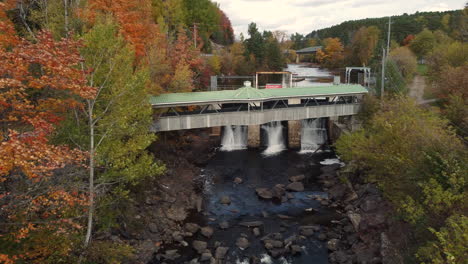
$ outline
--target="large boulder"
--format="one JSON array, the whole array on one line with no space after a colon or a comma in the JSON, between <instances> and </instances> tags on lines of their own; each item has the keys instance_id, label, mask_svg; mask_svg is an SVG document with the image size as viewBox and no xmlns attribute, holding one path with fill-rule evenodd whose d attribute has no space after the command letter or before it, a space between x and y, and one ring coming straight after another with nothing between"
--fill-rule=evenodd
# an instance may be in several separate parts
<instances>
[{"instance_id":1,"label":"large boulder","mask_svg":"<svg viewBox=\"0 0 468 264\"><path fill-rule=\"evenodd\" d=\"M248 248L250 244L246 237L241 237L239 238L238 238L236 242L236 246L237 246L242 250L244 250Z\"/></svg>"},{"instance_id":2,"label":"large boulder","mask_svg":"<svg viewBox=\"0 0 468 264\"><path fill-rule=\"evenodd\" d=\"M218 247L215 252L215 258L218 259L224 259L224 258L227 253L229 249L228 247Z\"/></svg>"},{"instance_id":3,"label":"large boulder","mask_svg":"<svg viewBox=\"0 0 468 264\"><path fill-rule=\"evenodd\" d=\"M192 245L195 250L200 254L204 253L207 248L207 242L195 240L196 241L193 241Z\"/></svg>"},{"instance_id":4,"label":"large boulder","mask_svg":"<svg viewBox=\"0 0 468 264\"><path fill-rule=\"evenodd\" d=\"M201 234L206 237L209 238L212 236L214 231L213 232L213 228L210 227L209 226L201 228Z\"/></svg>"},{"instance_id":5,"label":"large boulder","mask_svg":"<svg viewBox=\"0 0 468 264\"><path fill-rule=\"evenodd\" d=\"M286 189L290 191L300 192L304 191L304 187L303 183L299 182L294 182L286 186Z\"/></svg>"},{"instance_id":6,"label":"large boulder","mask_svg":"<svg viewBox=\"0 0 468 264\"><path fill-rule=\"evenodd\" d=\"M227 205L231 204L231 200L229 196L223 196L222 198L221 196L220 203L226 205Z\"/></svg>"},{"instance_id":7,"label":"large boulder","mask_svg":"<svg viewBox=\"0 0 468 264\"><path fill-rule=\"evenodd\" d=\"M347 215L355 230L357 231L359 230L359 226L362 218L360 214L351 212L348 212Z\"/></svg>"},{"instance_id":8,"label":"large boulder","mask_svg":"<svg viewBox=\"0 0 468 264\"><path fill-rule=\"evenodd\" d=\"M265 188L257 188L256 191L257 195L261 198L266 199L271 199L273 198L273 194L269 189Z\"/></svg>"},{"instance_id":9,"label":"large boulder","mask_svg":"<svg viewBox=\"0 0 468 264\"><path fill-rule=\"evenodd\" d=\"M280 184L278 184L274 186L271 191L274 198L281 199L286 192L284 185Z\"/></svg>"},{"instance_id":10,"label":"large boulder","mask_svg":"<svg viewBox=\"0 0 468 264\"><path fill-rule=\"evenodd\" d=\"M339 244L340 241L337 239L330 239L327 243L327 248L332 251L334 251L338 250Z\"/></svg>"},{"instance_id":11,"label":"large boulder","mask_svg":"<svg viewBox=\"0 0 468 264\"><path fill-rule=\"evenodd\" d=\"M290 180L288 181L295 182L301 181L305 179L305 175L301 174L301 175L292 176L288 179Z\"/></svg>"},{"instance_id":12,"label":"large boulder","mask_svg":"<svg viewBox=\"0 0 468 264\"><path fill-rule=\"evenodd\" d=\"M189 232L194 234L195 233L200 229L200 226L198 224L192 223L186 223L184 227L185 227L185 230Z\"/></svg>"}]
</instances>

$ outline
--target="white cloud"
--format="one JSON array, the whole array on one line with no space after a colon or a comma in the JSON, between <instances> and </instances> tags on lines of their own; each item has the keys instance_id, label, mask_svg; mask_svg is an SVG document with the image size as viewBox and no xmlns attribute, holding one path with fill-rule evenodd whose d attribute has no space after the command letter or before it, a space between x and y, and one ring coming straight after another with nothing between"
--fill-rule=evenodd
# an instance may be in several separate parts
<instances>
[{"instance_id":1,"label":"white cloud","mask_svg":"<svg viewBox=\"0 0 468 264\"><path fill-rule=\"evenodd\" d=\"M443 11L447 10L460 9L464 7L465 0L395 0L391 1L385 0L214 0L219 3L221 8L228 16L231 20L237 36L242 32L245 36L249 22L255 22L260 30L283 30L290 33L298 32L302 34L307 34L314 30L338 24L347 20L353 20L371 17L383 17L393 15L399 15L405 13L413 13L417 11Z\"/></svg>"}]
</instances>

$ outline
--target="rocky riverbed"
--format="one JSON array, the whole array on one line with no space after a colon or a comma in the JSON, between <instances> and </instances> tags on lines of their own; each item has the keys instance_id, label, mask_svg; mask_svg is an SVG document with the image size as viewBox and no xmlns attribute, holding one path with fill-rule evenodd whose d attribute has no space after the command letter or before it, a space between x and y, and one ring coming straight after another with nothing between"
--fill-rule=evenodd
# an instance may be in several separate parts
<instances>
[{"instance_id":1,"label":"rocky riverbed","mask_svg":"<svg viewBox=\"0 0 468 264\"><path fill-rule=\"evenodd\" d=\"M215 151L218 141L202 132L185 137L170 149L165 149L161 146L156 151L164 154L164 160L168 168L167 173L144 188L138 197L131 220L126 219L125 224L111 239L125 239L137 249L137 257L132 263L331 263L403 263L394 245L398 241L392 216L388 214L393 210L383 199L379 191L374 185L361 182L355 174L347 172L332 151L311 155L300 155L297 151L287 150L276 156L264 157L259 150L247 150L228 152Z\"/></svg>"}]
</instances>

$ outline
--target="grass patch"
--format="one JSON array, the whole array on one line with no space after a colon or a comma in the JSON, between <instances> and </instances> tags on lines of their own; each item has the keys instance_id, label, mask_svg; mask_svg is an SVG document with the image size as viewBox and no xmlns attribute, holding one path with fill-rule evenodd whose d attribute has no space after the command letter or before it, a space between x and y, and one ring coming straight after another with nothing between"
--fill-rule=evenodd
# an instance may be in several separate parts
<instances>
[{"instance_id":1,"label":"grass patch","mask_svg":"<svg viewBox=\"0 0 468 264\"><path fill-rule=\"evenodd\" d=\"M422 76L426 76L427 74L427 65L423 64L418 64L417 66L417 70L418 74Z\"/></svg>"}]
</instances>

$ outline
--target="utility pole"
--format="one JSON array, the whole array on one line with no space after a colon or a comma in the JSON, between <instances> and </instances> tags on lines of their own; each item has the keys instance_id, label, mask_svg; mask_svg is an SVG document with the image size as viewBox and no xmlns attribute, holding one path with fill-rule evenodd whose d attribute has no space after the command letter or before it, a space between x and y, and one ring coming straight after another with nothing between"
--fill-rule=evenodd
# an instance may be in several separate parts
<instances>
[{"instance_id":1,"label":"utility pole","mask_svg":"<svg viewBox=\"0 0 468 264\"><path fill-rule=\"evenodd\" d=\"M385 66L387 57L390 51L390 45L391 27L391 16L389 17L388 28L387 42L387 46L386 51L384 47L383 46L382 63L382 68L381 87L381 97L383 100L384 95L385 79Z\"/></svg>"},{"instance_id":2,"label":"utility pole","mask_svg":"<svg viewBox=\"0 0 468 264\"><path fill-rule=\"evenodd\" d=\"M388 28L387 43L387 57L390 51L390 44L391 28L391 24L392 24L391 20L391 16L389 17Z\"/></svg>"},{"instance_id":3,"label":"utility pole","mask_svg":"<svg viewBox=\"0 0 468 264\"><path fill-rule=\"evenodd\" d=\"M385 64L386 58L385 49L386 48L382 47L383 51L382 58L382 66L381 83L381 89L380 94L381 92L381 99L383 99L384 93L385 74Z\"/></svg>"}]
</instances>

